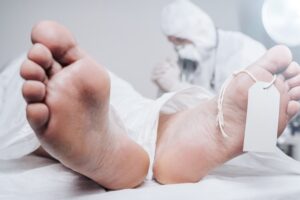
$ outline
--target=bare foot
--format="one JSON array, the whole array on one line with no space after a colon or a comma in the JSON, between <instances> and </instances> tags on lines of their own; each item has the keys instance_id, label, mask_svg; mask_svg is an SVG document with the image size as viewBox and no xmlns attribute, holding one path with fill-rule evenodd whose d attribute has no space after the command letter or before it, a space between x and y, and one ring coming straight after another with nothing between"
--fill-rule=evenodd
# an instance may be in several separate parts
<instances>
[{"instance_id":1,"label":"bare foot","mask_svg":"<svg viewBox=\"0 0 300 200\"><path fill-rule=\"evenodd\" d=\"M157 180L162 183L197 182L211 170L236 156L241 154L243 142L245 126L248 95L248 90L254 83L252 79L246 74L240 74L234 78L226 90L223 108L224 110L225 130L229 137L225 139L216 125L217 107L217 97L209 101L203 102L196 108L177 113L177 114L161 116L159 128L159 135L157 144L156 159L154 165L154 174ZM300 99L300 68L297 63L291 62L292 58L291 53L287 47L283 46L276 46L268 51L264 56L255 63L247 68L258 80L269 82L272 80L273 74L279 74L275 84L280 93L280 114L278 128L278 136L282 133L288 122L298 111L300 106L298 102Z\"/></svg>"},{"instance_id":2,"label":"bare foot","mask_svg":"<svg viewBox=\"0 0 300 200\"><path fill-rule=\"evenodd\" d=\"M23 96L28 103L27 108L27 118L46 152L69 168L92 179L103 186L112 189L135 187L143 181L147 173L149 163L148 156L144 150L127 136L122 126L109 106L110 84L109 76L105 69L93 60L79 48L70 32L64 27L54 22L44 21L36 25L32 31L32 41L34 45L28 54L28 59L23 63L20 74L26 81L23 87Z\"/></svg>"}]
</instances>

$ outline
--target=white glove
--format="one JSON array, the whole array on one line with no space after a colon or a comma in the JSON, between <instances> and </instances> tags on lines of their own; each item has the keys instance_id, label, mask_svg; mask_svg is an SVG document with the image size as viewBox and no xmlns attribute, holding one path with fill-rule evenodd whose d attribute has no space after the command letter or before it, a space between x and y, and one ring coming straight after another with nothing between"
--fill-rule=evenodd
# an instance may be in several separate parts
<instances>
[{"instance_id":1,"label":"white glove","mask_svg":"<svg viewBox=\"0 0 300 200\"><path fill-rule=\"evenodd\" d=\"M161 90L165 92L169 92L177 90L177 88L180 88L179 84L180 85L181 84L180 79L180 71L179 66L169 60L167 60L155 66L152 73L152 80Z\"/></svg>"}]
</instances>

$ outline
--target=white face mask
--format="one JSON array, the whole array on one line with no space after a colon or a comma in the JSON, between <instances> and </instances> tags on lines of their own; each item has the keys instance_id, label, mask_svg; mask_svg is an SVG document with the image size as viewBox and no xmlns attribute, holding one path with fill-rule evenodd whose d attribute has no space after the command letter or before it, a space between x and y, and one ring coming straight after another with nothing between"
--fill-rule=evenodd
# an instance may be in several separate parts
<instances>
[{"instance_id":1,"label":"white face mask","mask_svg":"<svg viewBox=\"0 0 300 200\"><path fill-rule=\"evenodd\" d=\"M182 69L182 73L188 74L188 78L185 78L186 81L192 83L196 83L197 81L197 84L205 86L207 88L209 88L212 82L215 64L215 59L216 48L204 49L198 49L195 45L191 44L187 44L189 45L175 46L175 49L179 57L179 65L180 65ZM188 70L186 67L184 66L188 66Z\"/></svg>"},{"instance_id":2,"label":"white face mask","mask_svg":"<svg viewBox=\"0 0 300 200\"><path fill-rule=\"evenodd\" d=\"M187 59L198 62L200 61L200 58L199 53L194 45L190 44L186 44L188 45L180 46L176 46L175 48L178 54L181 59Z\"/></svg>"}]
</instances>

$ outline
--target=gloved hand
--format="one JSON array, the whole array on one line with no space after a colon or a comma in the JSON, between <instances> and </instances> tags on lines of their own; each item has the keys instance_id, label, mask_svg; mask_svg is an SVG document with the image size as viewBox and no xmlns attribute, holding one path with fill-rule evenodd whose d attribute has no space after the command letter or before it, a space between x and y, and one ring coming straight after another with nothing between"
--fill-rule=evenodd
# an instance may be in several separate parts
<instances>
[{"instance_id":1,"label":"gloved hand","mask_svg":"<svg viewBox=\"0 0 300 200\"><path fill-rule=\"evenodd\" d=\"M174 63L173 63L169 60L167 60L155 66L152 73L152 80L161 90L165 92L169 92L177 90L178 86L178 85L182 84L180 82L180 70L178 65Z\"/></svg>"}]
</instances>

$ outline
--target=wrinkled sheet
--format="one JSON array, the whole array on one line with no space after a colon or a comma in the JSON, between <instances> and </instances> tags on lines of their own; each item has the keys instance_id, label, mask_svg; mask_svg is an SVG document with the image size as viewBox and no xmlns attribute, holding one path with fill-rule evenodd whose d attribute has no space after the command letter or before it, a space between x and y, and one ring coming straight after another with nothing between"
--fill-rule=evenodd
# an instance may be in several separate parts
<instances>
[{"instance_id":1,"label":"wrinkled sheet","mask_svg":"<svg viewBox=\"0 0 300 200\"><path fill-rule=\"evenodd\" d=\"M25 103L20 101L20 90L22 82L17 75L15 78L11 73L18 74L18 68L12 68L8 70L1 70L0 75L0 199L105 199L196 199L228 199L232 200L237 199L300 199L300 163L288 157L278 149L276 153L264 154L247 153L225 164L212 172L206 177L198 183L190 184L160 185L152 180L148 180L142 185L135 189L131 189L115 191L107 191L90 180L66 168L58 162L49 159L28 155L28 149L34 149L38 143L33 134L21 133L13 137L8 136L14 134L27 123L24 112ZM179 107L185 107L187 102L191 104L197 102L197 98L193 103L190 94L196 94L192 92L187 92L180 95L174 95L173 101L169 103L165 110L166 112ZM4 82L10 82L10 87L2 87ZM18 137L22 138L23 144L18 144ZM181 101L188 96L190 101ZM12 87L14 92L9 91ZM19 157L21 158L10 159L14 157ZM9 98L6 94L10 94Z\"/></svg>"},{"instance_id":2,"label":"wrinkled sheet","mask_svg":"<svg viewBox=\"0 0 300 200\"><path fill-rule=\"evenodd\" d=\"M295 165L295 161L288 158L281 153L281 157L276 159L272 156L265 156L266 161L263 161L254 155L248 155L240 156L238 159L226 164L213 172L198 183L167 185L160 185L152 181L147 181L141 186L135 189L130 189L115 191L107 191L88 179L78 174L67 169L57 162L44 158L33 156L28 156L18 159L6 161L0 161L0 199L75 199L92 200L101 199L105 200L126 199L136 200L145 199L170 199L177 200L184 199L195 200L204 199L241 200L290 199L298 200L300 196L300 168L299 163ZM284 170L278 169L278 163L286 169ZM277 163L277 169L272 167L273 163ZM265 167L264 163L270 163Z\"/></svg>"}]
</instances>

